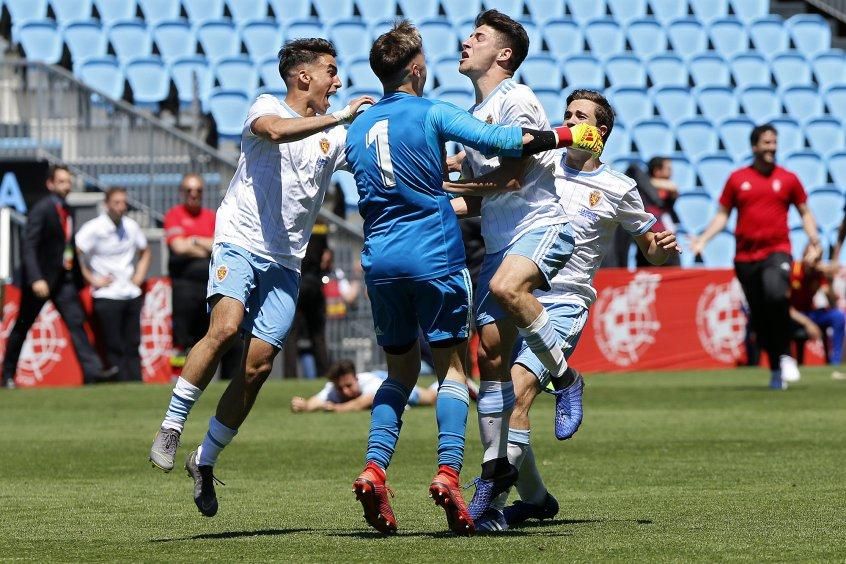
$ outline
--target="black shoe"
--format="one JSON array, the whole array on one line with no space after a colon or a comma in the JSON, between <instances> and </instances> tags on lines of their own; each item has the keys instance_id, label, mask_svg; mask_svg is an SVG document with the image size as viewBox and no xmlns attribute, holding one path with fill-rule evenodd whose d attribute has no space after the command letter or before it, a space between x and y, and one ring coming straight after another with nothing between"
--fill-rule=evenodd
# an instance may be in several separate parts
<instances>
[{"instance_id":1,"label":"black shoe","mask_svg":"<svg viewBox=\"0 0 846 564\"><path fill-rule=\"evenodd\" d=\"M196 461L198 451L194 450L189 454L185 464L185 467L188 474L194 481L194 500L198 509L204 516L211 517L217 513L218 509L218 503L215 490L215 482L225 485L221 481L214 477L213 472L213 467L208 465L199 466Z\"/></svg>"}]
</instances>

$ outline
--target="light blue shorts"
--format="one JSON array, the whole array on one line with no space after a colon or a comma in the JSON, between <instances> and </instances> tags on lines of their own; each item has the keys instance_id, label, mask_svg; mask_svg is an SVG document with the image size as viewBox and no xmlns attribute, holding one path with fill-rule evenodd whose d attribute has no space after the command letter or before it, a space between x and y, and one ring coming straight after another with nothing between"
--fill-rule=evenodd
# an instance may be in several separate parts
<instances>
[{"instance_id":1,"label":"light blue shorts","mask_svg":"<svg viewBox=\"0 0 846 564\"><path fill-rule=\"evenodd\" d=\"M496 253L486 254L478 277L475 319L477 326L482 326L507 317L506 313L490 291L490 283L497 270L507 255L523 256L535 263L541 272L546 282L542 290L548 290L550 282L558 272L568 261L574 249L574 238L569 224L558 224L530 230L509 246Z\"/></svg>"},{"instance_id":2,"label":"light blue shorts","mask_svg":"<svg viewBox=\"0 0 846 564\"><path fill-rule=\"evenodd\" d=\"M299 287L300 277L299 273L284 267L273 261L256 255L236 245L225 243L221 243L214 246L211 258L207 297L208 301L216 295L231 297L241 302L245 308L245 315L241 326L242 330L280 349L284 346L285 340L293 323Z\"/></svg>"},{"instance_id":3,"label":"light blue shorts","mask_svg":"<svg viewBox=\"0 0 846 564\"><path fill-rule=\"evenodd\" d=\"M555 328L557 334L561 340L565 357L569 358L576 346L588 318L588 310L580 305L568 303L543 303ZM515 347L515 357L512 364L521 364L537 377L541 388L545 388L549 382L551 375L541 362L529 348L522 337L518 337Z\"/></svg>"}]
</instances>

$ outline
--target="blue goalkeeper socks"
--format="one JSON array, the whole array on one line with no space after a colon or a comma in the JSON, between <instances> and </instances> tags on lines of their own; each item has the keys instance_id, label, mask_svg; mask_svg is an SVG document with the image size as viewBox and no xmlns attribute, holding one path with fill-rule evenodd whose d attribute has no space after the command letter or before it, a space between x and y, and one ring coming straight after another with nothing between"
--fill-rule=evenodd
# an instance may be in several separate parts
<instances>
[{"instance_id":1,"label":"blue goalkeeper socks","mask_svg":"<svg viewBox=\"0 0 846 564\"><path fill-rule=\"evenodd\" d=\"M465 384L445 379L439 388L436 401L436 415L438 426L438 465L447 465L460 472L463 461L466 425L469 407L469 393Z\"/></svg>"},{"instance_id":2,"label":"blue goalkeeper socks","mask_svg":"<svg viewBox=\"0 0 846 564\"><path fill-rule=\"evenodd\" d=\"M388 378L380 386L374 398L366 457L366 461L373 461L383 468L387 469L396 447L402 423L401 418L407 403L410 391L397 381Z\"/></svg>"}]
</instances>

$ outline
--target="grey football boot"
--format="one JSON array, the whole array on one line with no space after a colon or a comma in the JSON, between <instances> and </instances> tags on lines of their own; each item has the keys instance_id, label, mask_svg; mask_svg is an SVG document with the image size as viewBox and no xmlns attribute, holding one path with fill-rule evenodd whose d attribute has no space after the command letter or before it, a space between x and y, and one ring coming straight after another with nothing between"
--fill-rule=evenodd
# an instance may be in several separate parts
<instances>
[{"instance_id":1,"label":"grey football boot","mask_svg":"<svg viewBox=\"0 0 846 564\"><path fill-rule=\"evenodd\" d=\"M197 464L197 449L189 454L185 464L185 468L188 474L194 481L194 501L199 511L206 517L212 517L218 512L218 503L215 490L215 482L224 485L221 481L214 477L213 472L213 466L205 465L201 466Z\"/></svg>"},{"instance_id":2,"label":"grey football boot","mask_svg":"<svg viewBox=\"0 0 846 564\"><path fill-rule=\"evenodd\" d=\"M170 472L173 469L175 456L180 440L181 432L177 430L162 427L156 435L149 454L149 460L157 467L166 472Z\"/></svg>"}]
</instances>

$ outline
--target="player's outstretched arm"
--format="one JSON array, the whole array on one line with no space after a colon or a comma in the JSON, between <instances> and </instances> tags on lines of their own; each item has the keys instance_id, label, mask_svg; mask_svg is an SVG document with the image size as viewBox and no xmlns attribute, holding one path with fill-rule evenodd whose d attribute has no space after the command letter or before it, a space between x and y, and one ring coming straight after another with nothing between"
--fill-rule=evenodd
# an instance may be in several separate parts
<instances>
[{"instance_id":1,"label":"player's outstretched arm","mask_svg":"<svg viewBox=\"0 0 846 564\"><path fill-rule=\"evenodd\" d=\"M521 180L527 164L526 159L517 159L503 158L501 166L486 174L475 178L462 179L455 181L445 181L443 185L444 190L454 194L483 196L506 192L519 191L522 187Z\"/></svg>"},{"instance_id":2,"label":"player's outstretched arm","mask_svg":"<svg viewBox=\"0 0 846 564\"><path fill-rule=\"evenodd\" d=\"M367 394L363 394L358 397L342 403L335 403L327 402L325 409L326 411L343 412L363 411L371 408L375 397L374 395Z\"/></svg>"},{"instance_id":3,"label":"player's outstretched arm","mask_svg":"<svg viewBox=\"0 0 846 564\"><path fill-rule=\"evenodd\" d=\"M369 96L363 96L353 100L341 110L329 114L310 117L292 118L283 118L271 115L260 116L251 123L251 130L257 136L270 142L280 144L298 141L332 126L352 122L358 114L362 104L375 104L375 99Z\"/></svg>"},{"instance_id":4,"label":"player's outstretched arm","mask_svg":"<svg viewBox=\"0 0 846 564\"><path fill-rule=\"evenodd\" d=\"M724 229L728 222L729 210L720 205L713 219L704 232L698 237L691 237L691 249L694 255L700 254L712 237Z\"/></svg>"},{"instance_id":5,"label":"player's outstretched arm","mask_svg":"<svg viewBox=\"0 0 846 564\"><path fill-rule=\"evenodd\" d=\"M650 263L657 266L663 265L671 255L681 253L676 237L671 231L663 231L658 233L648 232L633 237L641 251Z\"/></svg>"},{"instance_id":6,"label":"player's outstretched arm","mask_svg":"<svg viewBox=\"0 0 846 564\"><path fill-rule=\"evenodd\" d=\"M307 398L296 396L291 399L291 411L295 413L322 411L327 402L322 399L318 394Z\"/></svg>"}]
</instances>

